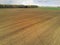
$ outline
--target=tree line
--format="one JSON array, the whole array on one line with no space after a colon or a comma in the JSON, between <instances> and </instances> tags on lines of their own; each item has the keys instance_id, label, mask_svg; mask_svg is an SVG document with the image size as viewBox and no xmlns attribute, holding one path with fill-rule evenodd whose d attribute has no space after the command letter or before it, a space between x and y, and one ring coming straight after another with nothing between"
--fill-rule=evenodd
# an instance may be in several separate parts
<instances>
[{"instance_id":1,"label":"tree line","mask_svg":"<svg viewBox=\"0 0 60 45\"><path fill-rule=\"evenodd\" d=\"M0 8L38 8L38 6L36 5L1 5L0 3Z\"/></svg>"}]
</instances>

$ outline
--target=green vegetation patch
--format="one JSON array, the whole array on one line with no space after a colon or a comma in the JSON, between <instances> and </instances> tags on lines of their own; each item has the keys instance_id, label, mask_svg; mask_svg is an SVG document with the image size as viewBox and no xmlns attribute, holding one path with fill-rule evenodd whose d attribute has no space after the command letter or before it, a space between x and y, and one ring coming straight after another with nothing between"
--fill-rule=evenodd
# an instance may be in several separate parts
<instances>
[{"instance_id":1,"label":"green vegetation patch","mask_svg":"<svg viewBox=\"0 0 60 45\"><path fill-rule=\"evenodd\" d=\"M39 7L40 9L49 10L60 10L60 7Z\"/></svg>"}]
</instances>

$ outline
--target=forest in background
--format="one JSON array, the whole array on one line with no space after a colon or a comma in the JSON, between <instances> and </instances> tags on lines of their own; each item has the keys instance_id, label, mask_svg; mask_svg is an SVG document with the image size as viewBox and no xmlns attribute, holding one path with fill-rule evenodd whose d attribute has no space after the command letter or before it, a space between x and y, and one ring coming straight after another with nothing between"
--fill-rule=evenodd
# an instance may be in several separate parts
<instances>
[{"instance_id":1,"label":"forest in background","mask_svg":"<svg viewBox=\"0 0 60 45\"><path fill-rule=\"evenodd\" d=\"M38 6L36 5L6 5L2 4L4 5L0 4L0 8L38 8Z\"/></svg>"}]
</instances>

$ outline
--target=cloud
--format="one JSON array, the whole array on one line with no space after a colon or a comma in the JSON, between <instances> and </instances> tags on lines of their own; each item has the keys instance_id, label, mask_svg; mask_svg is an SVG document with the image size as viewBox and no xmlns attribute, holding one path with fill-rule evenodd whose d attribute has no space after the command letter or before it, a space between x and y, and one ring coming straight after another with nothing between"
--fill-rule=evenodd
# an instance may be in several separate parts
<instances>
[{"instance_id":1,"label":"cloud","mask_svg":"<svg viewBox=\"0 0 60 45\"><path fill-rule=\"evenodd\" d=\"M60 6L60 0L35 0L34 2L41 6Z\"/></svg>"},{"instance_id":2,"label":"cloud","mask_svg":"<svg viewBox=\"0 0 60 45\"><path fill-rule=\"evenodd\" d=\"M46 6L60 6L60 0L0 0L0 4L20 4L29 5L33 5L31 4L35 5Z\"/></svg>"},{"instance_id":3,"label":"cloud","mask_svg":"<svg viewBox=\"0 0 60 45\"><path fill-rule=\"evenodd\" d=\"M4 0L0 0L0 3L4 3Z\"/></svg>"}]
</instances>

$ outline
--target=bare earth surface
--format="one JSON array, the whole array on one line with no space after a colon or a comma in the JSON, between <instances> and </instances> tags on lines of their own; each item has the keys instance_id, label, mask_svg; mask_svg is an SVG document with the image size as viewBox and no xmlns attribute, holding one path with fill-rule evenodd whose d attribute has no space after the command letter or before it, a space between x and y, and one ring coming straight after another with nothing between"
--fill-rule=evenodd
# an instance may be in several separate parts
<instances>
[{"instance_id":1,"label":"bare earth surface","mask_svg":"<svg viewBox=\"0 0 60 45\"><path fill-rule=\"evenodd\" d=\"M60 11L53 10L49 10L35 9L0 9L0 45L60 45Z\"/></svg>"}]
</instances>

